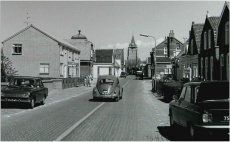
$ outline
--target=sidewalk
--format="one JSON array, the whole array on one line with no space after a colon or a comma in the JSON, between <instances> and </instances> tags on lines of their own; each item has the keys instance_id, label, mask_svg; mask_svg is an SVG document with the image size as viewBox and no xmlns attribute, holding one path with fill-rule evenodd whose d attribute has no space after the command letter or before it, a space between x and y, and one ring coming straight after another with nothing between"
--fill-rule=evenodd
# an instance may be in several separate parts
<instances>
[{"instance_id":1,"label":"sidewalk","mask_svg":"<svg viewBox=\"0 0 230 142\"><path fill-rule=\"evenodd\" d=\"M96 83L97 79L93 79L93 81L91 81L91 87L89 87L82 85L78 87L75 87L63 89L55 89L50 92L49 92L48 96L46 100L46 104L48 104L62 100L78 96L85 92L89 92L94 90L93 89L96 85Z\"/></svg>"}]
</instances>

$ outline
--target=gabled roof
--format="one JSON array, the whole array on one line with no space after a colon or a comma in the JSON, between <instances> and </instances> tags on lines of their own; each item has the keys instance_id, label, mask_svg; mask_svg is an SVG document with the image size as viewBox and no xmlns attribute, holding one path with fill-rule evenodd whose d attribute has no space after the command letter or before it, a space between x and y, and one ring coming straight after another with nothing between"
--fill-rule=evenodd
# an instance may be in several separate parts
<instances>
[{"instance_id":1,"label":"gabled roof","mask_svg":"<svg viewBox=\"0 0 230 142\"><path fill-rule=\"evenodd\" d=\"M217 31L218 27L218 25L220 18L219 16L214 16L206 18L208 19L213 29L213 30Z\"/></svg>"},{"instance_id":2,"label":"gabled roof","mask_svg":"<svg viewBox=\"0 0 230 142\"><path fill-rule=\"evenodd\" d=\"M156 46L156 49L160 47L161 47L162 44L167 43L167 37L166 39ZM179 41L179 40L174 37L173 38L173 39L182 44L183 44L183 43ZM153 48L153 50L154 50L154 49Z\"/></svg>"},{"instance_id":3,"label":"gabled roof","mask_svg":"<svg viewBox=\"0 0 230 142\"><path fill-rule=\"evenodd\" d=\"M225 9L228 8L229 10L229 2L225 1L225 3L223 9L221 13L221 16L220 16L222 19Z\"/></svg>"},{"instance_id":4,"label":"gabled roof","mask_svg":"<svg viewBox=\"0 0 230 142\"><path fill-rule=\"evenodd\" d=\"M77 51L80 52L80 50L76 47L70 44L64 40L50 34L47 34L49 33L43 31L31 24L31 25L28 26L22 30L13 35L2 42L3 43L9 40L23 32L30 28L33 28L45 35L58 43L65 46L69 48Z\"/></svg>"},{"instance_id":5,"label":"gabled roof","mask_svg":"<svg viewBox=\"0 0 230 142\"><path fill-rule=\"evenodd\" d=\"M176 57L177 58L178 58L186 54L186 47L189 43L189 39L187 39L187 40L183 45L181 51Z\"/></svg>"},{"instance_id":6,"label":"gabled roof","mask_svg":"<svg viewBox=\"0 0 230 142\"><path fill-rule=\"evenodd\" d=\"M207 17L207 18L209 22L212 27L213 31L216 31L214 32L214 36L215 46L217 43L217 33L215 33L218 29L220 18L219 16L214 16L210 17Z\"/></svg>"},{"instance_id":7,"label":"gabled roof","mask_svg":"<svg viewBox=\"0 0 230 142\"><path fill-rule=\"evenodd\" d=\"M198 53L200 52L200 45L201 39L201 35L203 28L204 24L202 23L197 23L199 24L194 24L192 25L192 29L193 29L196 42Z\"/></svg>"}]
</instances>

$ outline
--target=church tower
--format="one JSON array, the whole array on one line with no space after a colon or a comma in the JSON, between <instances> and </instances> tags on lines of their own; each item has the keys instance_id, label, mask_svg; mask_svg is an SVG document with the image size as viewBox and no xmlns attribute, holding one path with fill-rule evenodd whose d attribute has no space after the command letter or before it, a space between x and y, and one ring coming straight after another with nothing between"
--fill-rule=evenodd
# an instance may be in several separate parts
<instances>
[{"instance_id":1,"label":"church tower","mask_svg":"<svg viewBox=\"0 0 230 142\"><path fill-rule=\"evenodd\" d=\"M128 60L133 60L137 61L137 54L138 56L137 51L137 46L134 39L134 36L132 36L131 43L129 45L128 50L127 54L128 52L127 59Z\"/></svg>"}]
</instances>

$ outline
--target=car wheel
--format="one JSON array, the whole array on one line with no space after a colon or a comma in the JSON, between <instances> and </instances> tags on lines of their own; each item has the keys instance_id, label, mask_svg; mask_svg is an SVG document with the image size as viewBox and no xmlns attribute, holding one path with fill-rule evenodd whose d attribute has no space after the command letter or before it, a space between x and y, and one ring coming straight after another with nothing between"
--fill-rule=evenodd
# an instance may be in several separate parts
<instances>
[{"instance_id":1,"label":"car wheel","mask_svg":"<svg viewBox=\"0 0 230 142\"><path fill-rule=\"evenodd\" d=\"M43 98L41 102L41 105L44 105L45 103L46 97L44 95Z\"/></svg>"},{"instance_id":2,"label":"car wheel","mask_svg":"<svg viewBox=\"0 0 230 142\"><path fill-rule=\"evenodd\" d=\"M33 97L30 101L30 108L33 109L35 105L35 99Z\"/></svg>"}]
</instances>

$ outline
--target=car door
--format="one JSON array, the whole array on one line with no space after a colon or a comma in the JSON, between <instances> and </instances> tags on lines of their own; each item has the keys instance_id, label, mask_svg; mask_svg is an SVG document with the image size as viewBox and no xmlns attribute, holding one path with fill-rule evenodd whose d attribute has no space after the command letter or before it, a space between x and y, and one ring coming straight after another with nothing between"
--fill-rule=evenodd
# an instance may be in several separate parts
<instances>
[{"instance_id":1,"label":"car door","mask_svg":"<svg viewBox=\"0 0 230 142\"><path fill-rule=\"evenodd\" d=\"M186 86L184 86L181 92L179 99L173 103L171 107L172 111L173 120L177 123L180 124L180 114L181 108L179 107L181 107L180 103L182 103L179 101L184 99L184 97L186 90Z\"/></svg>"},{"instance_id":2,"label":"car door","mask_svg":"<svg viewBox=\"0 0 230 142\"><path fill-rule=\"evenodd\" d=\"M180 109L181 107L179 114L180 112L180 124L183 126L187 126L188 118L189 120L190 110L189 108L191 104L191 99L192 91L191 86L187 86L186 89L186 91L184 95L184 99L180 100Z\"/></svg>"}]
</instances>

